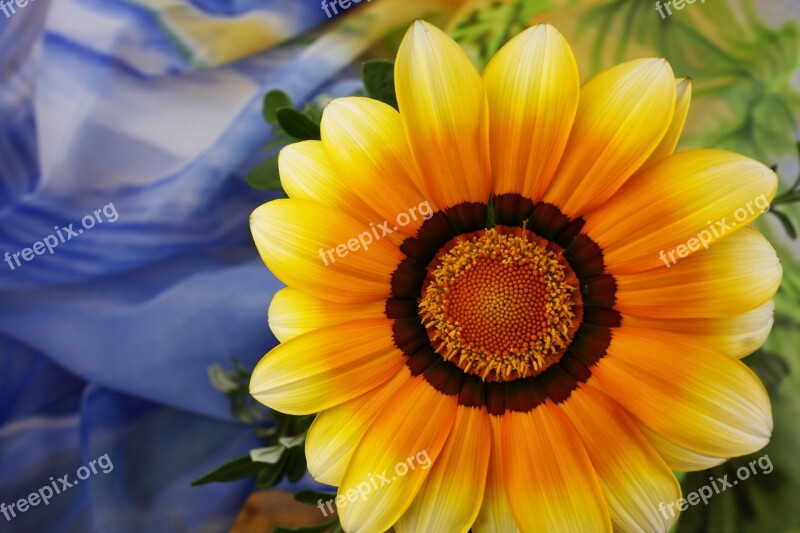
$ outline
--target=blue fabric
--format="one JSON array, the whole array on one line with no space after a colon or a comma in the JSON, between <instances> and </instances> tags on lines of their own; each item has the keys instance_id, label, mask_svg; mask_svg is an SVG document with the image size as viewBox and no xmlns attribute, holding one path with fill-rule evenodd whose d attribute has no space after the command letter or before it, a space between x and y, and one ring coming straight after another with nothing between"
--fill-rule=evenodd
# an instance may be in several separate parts
<instances>
[{"instance_id":1,"label":"blue fabric","mask_svg":"<svg viewBox=\"0 0 800 533\"><path fill-rule=\"evenodd\" d=\"M232 457L238 457L257 444L253 435L236 425L194 415L81 382L41 357L29 354L26 362L36 367L39 375L13 381L34 390L44 382L55 385L52 391L43 391L52 403L38 414L5 425L0 430L2 483L0 487L0 502L6 503L8 518L0 514L0 530L25 531L104 531L127 532L173 530L179 523L186 530L224 530L229 526L242 500L253 486L247 481L190 488L189 483ZM46 496L45 487L50 493L49 501L20 512L18 508L7 509L11 504L34 493ZM58 481L67 474L68 488ZM96 468L79 473L79 468Z\"/></svg>"},{"instance_id":2,"label":"blue fabric","mask_svg":"<svg viewBox=\"0 0 800 533\"><path fill-rule=\"evenodd\" d=\"M250 367L277 342L267 328L266 313L272 294L282 286L266 269L252 246L248 228L249 212L276 194L251 190L243 179L264 154L259 149L271 139L261 116L261 99L268 88L281 87L299 104L320 94L349 95L359 86L343 70L367 43L350 30L301 44L251 43L236 51L208 45L196 28L234 23L279 25L289 39L325 22L318 1L268 2L205 0L174 2L104 0L33 0L9 18L0 12L0 255L0 302L0 503L13 503L50 482L108 453L114 471L96 475L9 521L0 514L0 531L225 531L252 486L244 482L189 488L189 481L258 445L250 430L231 421L226 398L209 386L206 368L236 355ZM51 249L26 260L23 250L50 241ZM66 240L66 227L76 234Z\"/></svg>"}]
</instances>

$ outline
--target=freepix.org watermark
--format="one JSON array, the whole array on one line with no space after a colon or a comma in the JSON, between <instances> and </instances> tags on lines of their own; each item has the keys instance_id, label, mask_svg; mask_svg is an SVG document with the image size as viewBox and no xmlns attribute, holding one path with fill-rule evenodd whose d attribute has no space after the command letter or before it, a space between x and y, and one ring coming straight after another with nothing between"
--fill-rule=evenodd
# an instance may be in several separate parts
<instances>
[{"instance_id":1,"label":"freepix.org watermark","mask_svg":"<svg viewBox=\"0 0 800 533\"><path fill-rule=\"evenodd\" d=\"M36 491L29 494L26 498L22 498L10 504L0 503L0 512L8 522L32 508L41 504L48 505L53 497L68 490L80 482L100 472L107 474L114 470L114 466L107 453L89 462L88 465L79 467L76 472L77 479L70 480L69 473L59 478L49 477L49 483L42 486Z\"/></svg>"},{"instance_id":2,"label":"freepix.org watermark","mask_svg":"<svg viewBox=\"0 0 800 533\"><path fill-rule=\"evenodd\" d=\"M336 508L341 508L347 505L348 502L354 502L360 498L365 501L370 493L374 490L378 490L394 481L399 477L405 476L408 472L413 471L418 467L422 470L426 470L431 467L432 462L426 450L424 450L409 457L404 461L397 463L394 468L394 474L390 478L386 470L379 474L369 474L367 479L357 485L355 489L348 490L346 494L339 494L336 498L325 501L318 499L318 507L325 517L330 513L335 512L333 506L335 500Z\"/></svg>"},{"instance_id":3,"label":"freepix.org watermark","mask_svg":"<svg viewBox=\"0 0 800 533\"><path fill-rule=\"evenodd\" d=\"M363 0L322 0L321 5L322 9L329 19L336 15L339 15L339 8L343 11L347 10L354 4L358 4ZM373 0L365 0L367 4Z\"/></svg>"},{"instance_id":4,"label":"freepix.org watermark","mask_svg":"<svg viewBox=\"0 0 800 533\"><path fill-rule=\"evenodd\" d=\"M768 211L770 206L769 202L763 193L759 197L747 203L745 207L739 207L733 213L735 221L727 221L727 216L715 222L707 221L708 228L701 231L694 237L689 239L686 244L682 244L673 249L668 252L662 249L659 253L659 257L669 269L674 264L676 264L678 259L687 257L690 253L698 250L702 247L707 249L713 238L717 238L737 226L737 224L745 221L750 216L754 215L757 211L762 213Z\"/></svg>"},{"instance_id":5,"label":"freepix.org watermark","mask_svg":"<svg viewBox=\"0 0 800 533\"><path fill-rule=\"evenodd\" d=\"M9 18L16 13L16 8L23 8L27 6L29 2L32 2L36 0L0 0L0 10L5 14L6 18Z\"/></svg>"},{"instance_id":6,"label":"freepix.org watermark","mask_svg":"<svg viewBox=\"0 0 800 533\"><path fill-rule=\"evenodd\" d=\"M114 223L118 218L118 214L112 202L99 209L95 209L94 213L85 215L81 221L82 228L73 229L74 223L64 227L55 226L56 233L47 236L28 247L13 253L5 252L4 260L12 271L22 266L20 258L26 262L31 262L37 255L43 255L46 251L53 254L57 246L74 238L104 221L102 214L107 222Z\"/></svg>"},{"instance_id":7,"label":"freepix.org watermark","mask_svg":"<svg viewBox=\"0 0 800 533\"><path fill-rule=\"evenodd\" d=\"M672 15L672 10L671 12L670 5L677 10L682 10L686 4L694 4L696 0L667 0L666 2L656 1L655 7L662 19ZM706 0L699 0L704 4ZM664 10L666 10L666 15L664 11Z\"/></svg>"},{"instance_id":8,"label":"freepix.org watermark","mask_svg":"<svg viewBox=\"0 0 800 533\"><path fill-rule=\"evenodd\" d=\"M319 255L326 267L337 260L334 255L344 259L350 252L355 252L361 249L368 250L370 244L410 224L412 220L419 220L418 216L425 220L430 219L433 215L433 210L427 200L418 205L410 208L407 213L401 213L397 216L395 225L391 228L389 221L385 220L383 223L376 225L369 223L370 231L363 232L359 235L348 240L346 244L342 243L326 251L323 247L319 249Z\"/></svg>"},{"instance_id":9,"label":"freepix.org watermark","mask_svg":"<svg viewBox=\"0 0 800 533\"><path fill-rule=\"evenodd\" d=\"M703 505L707 505L711 497L737 485L741 481L748 479L752 473L753 477L760 472L755 468L757 464L762 474L770 474L773 470L773 465L767 453L757 459L749 462L748 464L737 469L736 474L737 479L728 480L729 474L727 474L720 478L709 477L710 484L707 484L692 492L686 495L686 498L682 498L667 505L663 502L659 504L659 510L665 519L676 516L676 507L682 511L686 511L691 506L697 505L702 501Z\"/></svg>"}]
</instances>

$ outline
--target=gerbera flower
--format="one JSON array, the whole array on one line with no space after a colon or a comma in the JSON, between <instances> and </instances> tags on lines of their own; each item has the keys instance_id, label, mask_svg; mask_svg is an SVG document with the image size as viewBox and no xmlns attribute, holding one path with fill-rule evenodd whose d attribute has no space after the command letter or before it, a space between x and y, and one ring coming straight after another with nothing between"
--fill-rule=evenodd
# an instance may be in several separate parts
<instances>
[{"instance_id":1,"label":"gerbera flower","mask_svg":"<svg viewBox=\"0 0 800 533\"><path fill-rule=\"evenodd\" d=\"M676 518L680 488L671 470L699 470L764 447L772 430L769 399L757 377L738 359L760 347L772 325L772 299L781 279L780 263L766 238L746 227L759 213L752 201L774 197L778 178L769 168L736 154L713 149L673 153L690 101L690 80L676 80L665 59L641 59L605 70L580 87L576 64L567 41L549 25L534 26L507 43L480 75L458 44L433 26L418 21L408 32L398 52L395 76L399 110L365 98L341 98L327 105L321 123L322 138L285 147L280 156L281 179L290 198L269 202L252 213L252 231L265 264L289 286L274 297L269 321L281 344L265 356L252 374L251 393L268 407L290 414L320 413L308 433L306 451L310 473L320 482L339 486L339 518L348 532L421 531L667 531ZM430 216L410 217L411 207L430 205Z\"/></svg>"}]
</instances>

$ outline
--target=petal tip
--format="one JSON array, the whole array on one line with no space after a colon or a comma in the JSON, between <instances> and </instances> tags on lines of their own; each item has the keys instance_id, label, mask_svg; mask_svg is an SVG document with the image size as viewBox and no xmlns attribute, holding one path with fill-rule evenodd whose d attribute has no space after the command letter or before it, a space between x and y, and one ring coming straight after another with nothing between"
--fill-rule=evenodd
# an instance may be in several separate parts
<instances>
[{"instance_id":1,"label":"petal tip","mask_svg":"<svg viewBox=\"0 0 800 533\"><path fill-rule=\"evenodd\" d=\"M432 40L443 37L448 39L452 39L447 33L435 25L426 21L421 19L416 19L407 32L404 40L416 41L420 46L424 44L430 46Z\"/></svg>"},{"instance_id":2,"label":"petal tip","mask_svg":"<svg viewBox=\"0 0 800 533\"><path fill-rule=\"evenodd\" d=\"M420 37L425 34L433 28L438 29L434 26L426 21L420 19L416 19L412 24L407 33L407 37L415 38Z\"/></svg>"},{"instance_id":3,"label":"petal tip","mask_svg":"<svg viewBox=\"0 0 800 533\"><path fill-rule=\"evenodd\" d=\"M642 58L634 60L629 63L633 66L633 70L652 79L659 77L671 77L674 81L674 73L670 63L666 58L654 57L647 58ZM626 65L624 63L620 65Z\"/></svg>"},{"instance_id":4,"label":"petal tip","mask_svg":"<svg viewBox=\"0 0 800 533\"><path fill-rule=\"evenodd\" d=\"M270 218L269 211L271 211L275 208L271 205L275 202L280 202L280 198L272 202L268 202L259 206L251 212L249 219L251 229L252 228L257 228L262 229L264 225L268 224Z\"/></svg>"}]
</instances>

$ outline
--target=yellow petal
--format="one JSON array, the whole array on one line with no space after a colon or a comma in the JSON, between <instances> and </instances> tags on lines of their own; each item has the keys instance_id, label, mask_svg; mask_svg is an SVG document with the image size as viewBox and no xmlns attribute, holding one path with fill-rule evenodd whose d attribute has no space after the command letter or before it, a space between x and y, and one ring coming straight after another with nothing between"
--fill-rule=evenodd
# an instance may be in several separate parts
<instances>
[{"instance_id":1,"label":"yellow petal","mask_svg":"<svg viewBox=\"0 0 800 533\"><path fill-rule=\"evenodd\" d=\"M545 201L555 204L568 216L579 216L606 202L645 161L659 144L671 122L675 105L675 81L669 64L664 59L641 59L618 65L596 75L581 88L580 102L571 135L563 158L551 187L545 196Z\"/></svg>"},{"instance_id":2,"label":"yellow petal","mask_svg":"<svg viewBox=\"0 0 800 533\"><path fill-rule=\"evenodd\" d=\"M503 418L499 416L489 416L492 436L490 458L485 490L481 507L473 527L474 533L514 533L519 531L509 504L503 477L503 465L501 461L500 452L502 440L502 426Z\"/></svg>"},{"instance_id":3,"label":"yellow petal","mask_svg":"<svg viewBox=\"0 0 800 533\"><path fill-rule=\"evenodd\" d=\"M517 192L537 202L543 197L559 163L568 139L578 105L580 86L577 66L569 45L561 34L550 25L537 25L521 33L503 46L489 63L483 74L489 105L490 127L490 147L494 195Z\"/></svg>"},{"instance_id":4,"label":"yellow petal","mask_svg":"<svg viewBox=\"0 0 800 533\"><path fill-rule=\"evenodd\" d=\"M336 304L310 296L296 289L288 287L277 291L271 302L268 313L270 329L279 341L284 342L299 335L319 328L337 325L353 320L384 317L385 302L382 300L366 304Z\"/></svg>"},{"instance_id":5,"label":"yellow petal","mask_svg":"<svg viewBox=\"0 0 800 533\"><path fill-rule=\"evenodd\" d=\"M771 299L779 287L782 277L782 268L776 253L767 239L753 229L746 228L713 244L706 250L701 250L672 265L634 274L617 275L617 300L614 307L622 313L653 318L685 318L734 316L753 310Z\"/></svg>"},{"instance_id":6,"label":"yellow petal","mask_svg":"<svg viewBox=\"0 0 800 533\"><path fill-rule=\"evenodd\" d=\"M368 533L387 530L395 523L410 505L438 457L454 423L458 397L444 395L430 385L421 375L406 382L370 425L357 447L349 463L338 491L337 506L343 529L349 533Z\"/></svg>"},{"instance_id":7,"label":"yellow petal","mask_svg":"<svg viewBox=\"0 0 800 533\"><path fill-rule=\"evenodd\" d=\"M467 201L487 202L490 191L490 173L488 155L487 103L482 81L479 74L461 47L441 30L425 22L417 21L409 30L399 47L395 69L395 83L402 120L419 170L423 178L427 195L442 209Z\"/></svg>"},{"instance_id":8,"label":"yellow petal","mask_svg":"<svg viewBox=\"0 0 800 533\"><path fill-rule=\"evenodd\" d=\"M354 193L348 185L347 175L338 173L321 141L307 140L287 145L280 151L278 161L282 187L289 197L293 199L314 201L350 213L362 214L366 211L373 214L373 220L378 217L377 213Z\"/></svg>"},{"instance_id":9,"label":"yellow petal","mask_svg":"<svg viewBox=\"0 0 800 533\"><path fill-rule=\"evenodd\" d=\"M645 168L669 156L673 153L678 142L683 129L690 105L692 91L690 78L682 78L677 80L676 87L676 106L672 121L666 133L659 144L641 168Z\"/></svg>"},{"instance_id":10,"label":"yellow petal","mask_svg":"<svg viewBox=\"0 0 800 533\"><path fill-rule=\"evenodd\" d=\"M507 412L503 417L501 452L507 497L518 526L522 532L559 531L612 531L607 505L594 469L575 429L559 408L548 401L527 412Z\"/></svg>"},{"instance_id":11,"label":"yellow petal","mask_svg":"<svg viewBox=\"0 0 800 533\"><path fill-rule=\"evenodd\" d=\"M404 365L405 358L392 341L392 321L387 319L351 321L345 324L312 331L277 346L261 359L254 370L250 382L250 393L261 403L279 412L297 415L313 414L335 406L361 395L384 383Z\"/></svg>"},{"instance_id":12,"label":"yellow petal","mask_svg":"<svg viewBox=\"0 0 800 533\"><path fill-rule=\"evenodd\" d=\"M681 496L680 485L666 464L622 408L592 387L590 381L588 385L582 385L574 391L562 407L580 436L598 477L609 508L611 518L616 530L630 532L667 532L677 519L677 514L662 511L664 504L677 501Z\"/></svg>"},{"instance_id":13,"label":"yellow petal","mask_svg":"<svg viewBox=\"0 0 800 533\"><path fill-rule=\"evenodd\" d=\"M386 298L390 293L391 274L404 257L395 244L383 238L382 234L342 212L321 204L304 200L278 199L267 203L256 209L251 216L251 230L258 249L264 262L281 281L306 293L328 301L360 303Z\"/></svg>"},{"instance_id":14,"label":"yellow petal","mask_svg":"<svg viewBox=\"0 0 800 533\"><path fill-rule=\"evenodd\" d=\"M720 150L687 150L673 155L649 168L628 182L609 202L586 216L584 230L603 250L608 272L629 273L665 266L661 254L675 257L702 249L707 244L728 236L746 226L766 208L777 190L777 177L773 171L758 162L737 154Z\"/></svg>"},{"instance_id":15,"label":"yellow petal","mask_svg":"<svg viewBox=\"0 0 800 533\"><path fill-rule=\"evenodd\" d=\"M423 531L437 531L457 533L469 531L478 513L485 489L491 442L491 431L488 414L484 408L467 407L459 405L450 436L413 503L394 527L397 533L411 533Z\"/></svg>"},{"instance_id":16,"label":"yellow petal","mask_svg":"<svg viewBox=\"0 0 800 533\"><path fill-rule=\"evenodd\" d=\"M637 420L636 423L642 433L649 440L651 444L658 452L671 470L684 472L705 470L723 463L728 458L705 455L680 446L668 440L649 428L644 424Z\"/></svg>"},{"instance_id":17,"label":"yellow petal","mask_svg":"<svg viewBox=\"0 0 800 533\"><path fill-rule=\"evenodd\" d=\"M308 470L317 482L335 486L340 484L352 454L367 428L387 402L392 400L394 395L403 384L412 377L407 365L403 365L399 372L387 382L364 394L330 409L324 411L317 416L308 431L306 439L306 454Z\"/></svg>"},{"instance_id":18,"label":"yellow petal","mask_svg":"<svg viewBox=\"0 0 800 533\"><path fill-rule=\"evenodd\" d=\"M593 373L604 391L627 410L656 432L678 445L707 456L732 457L755 452L768 443L772 430L771 408L766 391L756 375L739 361L710 350L699 350L680 336L654 330L636 330L632 328L620 328L614 332L607 354L593 368Z\"/></svg>"},{"instance_id":19,"label":"yellow petal","mask_svg":"<svg viewBox=\"0 0 800 533\"><path fill-rule=\"evenodd\" d=\"M728 317L702 318L672 318L668 319L641 317L623 314L622 323L624 327L645 328L659 330L683 335L688 341L706 346L713 347L718 351L734 358L742 358L752 353L763 345L772 327L774 320L774 301L770 301L751 311L741 314Z\"/></svg>"},{"instance_id":20,"label":"yellow petal","mask_svg":"<svg viewBox=\"0 0 800 533\"><path fill-rule=\"evenodd\" d=\"M380 219L374 219L375 224L387 220L400 231L413 236L423 222L433 214L434 206L426 199L418 186L421 182L414 163L399 113L388 105L372 99L356 97L334 99L325 109L321 123L322 141L340 176L345 176L350 188L359 196L360 203L370 205L371 209L381 214Z\"/></svg>"}]
</instances>

